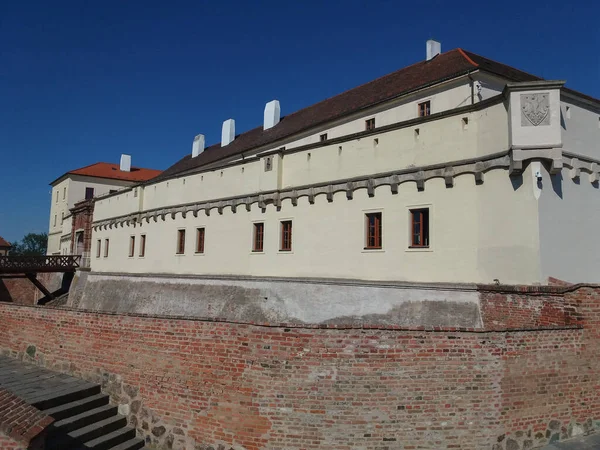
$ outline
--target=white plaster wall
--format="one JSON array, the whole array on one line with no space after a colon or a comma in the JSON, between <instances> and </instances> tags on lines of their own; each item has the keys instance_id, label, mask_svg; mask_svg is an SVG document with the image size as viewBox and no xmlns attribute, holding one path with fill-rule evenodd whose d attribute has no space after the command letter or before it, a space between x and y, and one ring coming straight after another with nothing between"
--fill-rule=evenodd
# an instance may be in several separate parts
<instances>
[{"instance_id":1,"label":"white plaster wall","mask_svg":"<svg viewBox=\"0 0 600 450\"><path fill-rule=\"evenodd\" d=\"M562 95L561 100L561 127L564 150L600 160L600 107L594 108L588 105L577 103L571 99ZM570 119L567 113L567 106L569 109Z\"/></svg>"},{"instance_id":2,"label":"white plaster wall","mask_svg":"<svg viewBox=\"0 0 600 450\"><path fill-rule=\"evenodd\" d=\"M92 177L84 177L76 175L70 175L52 187L49 225L47 254L61 253L60 241L60 237L63 228L61 222L61 214L65 216L70 214L69 210L78 202L85 199L85 191L88 186L94 188L94 194L96 197L107 193L111 190L119 190L134 183L128 181L103 179ZM56 215L56 224L54 219Z\"/></svg>"},{"instance_id":3,"label":"white plaster wall","mask_svg":"<svg viewBox=\"0 0 600 450\"><path fill-rule=\"evenodd\" d=\"M276 276L289 277L322 277L376 280L394 280L454 282L490 282L492 276L505 282L528 283L539 281L539 266L535 265L537 249L530 241L537 228L535 203L525 190L514 190L505 170L488 171L484 185L476 186L472 175L457 176L454 188L446 188L443 179L427 180L425 192L418 192L413 183L402 184L397 195L392 195L388 186L376 188L375 197L369 198L365 190L357 190L353 200L347 200L343 192L335 194L333 203L328 203L324 195L317 196L314 205L310 205L305 197L300 198L296 208L287 199L279 210L270 205L264 213L254 204L250 213L240 207L235 215L227 207L221 216L214 209L209 217L200 213L196 219L190 213L185 220L178 214L174 220L167 216L166 220L93 232L92 270L101 272ZM409 229L409 207L426 206L431 208L431 248L427 250L408 249ZM383 211L383 249L379 251L364 251L365 215L368 211ZM279 252L280 220L293 220L293 252ZM265 221L265 248L262 254L252 253L252 223L256 221ZM206 227L205 254L194 254L196 227ZM184 255L176 255L176 235L179 228L186 228L186 251ZM102 239L102 256L105 238L110 238L110 252L108 257L95 258L96 239ZM136 235L136 256L128 258L130 235ZM139 258L140 234L146 234L146 256ZM512 255L511 265L498 256Z\"/></svg>"},{"instance_id":4,"label":"white plaster wall","mask_svg":"<svg viewBox=\"0 0 600 450\"><path fill-rule=\"evenodd\" d=\"M173 179L144 187L138 197L144 201L141 205L132 198L132 192L128 191L95 202L94 221L120 216L140 210L150 210L161 207L194 202L215 200L228 197L253 194L258 192L354 177L453 161L500 152L508 149L507 111L503 104L498 104L481 111L443 118L416 126L380 133L364 138L285 155L282 160L276 154L273 158L273 170L264 172L264 159L254 159L244 164ZM466 127L463 118L469 119Z\"/></svg>"},{"instance_id":5,"label":"white plaster wall","mask_svg":"<svg viewBox=\"0 0 600 450\"><path fill-rule=\"evenodd\" d=\"M590 183L588 174L582 171L580 179L575 181L569 177L569 169L564 168L561 173L551 177L544 169L539 209L540 213L540 246L543 278L553 277L572 282L600 282L600 241L598 237L598 229L600 222L600 190L598 184Z\"/></svg>"}]
</instances>

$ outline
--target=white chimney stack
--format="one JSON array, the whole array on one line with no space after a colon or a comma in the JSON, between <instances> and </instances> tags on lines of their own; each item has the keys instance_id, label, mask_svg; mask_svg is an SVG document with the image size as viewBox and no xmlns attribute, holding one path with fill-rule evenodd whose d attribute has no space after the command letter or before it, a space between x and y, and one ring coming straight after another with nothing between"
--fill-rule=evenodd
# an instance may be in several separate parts
<instances>
[{"instance_id":1,"label":"white chimney stack","mask_svg":"<svg viewBox=\"0 0 600 450\"><path fill-rule=\"evenodd\" d=\"M235 138L235 119L229 119L223 122L222 130L222 134L221 145L223 147L231 143Z\"/></svg>"},{"instance_id":2,"label":"white chimney stack","mask_svg":"<svg viewBox=\"0 0 600 450\"><path fill-rule=\"evenodd\" d=\"M428 61L435 57L436 56L441 53L441 43L435 40L429 39L431 40L427 40L426 45L426 60Z\"/></svg>"},{"instance_id":3,"label":"white chimney stack","mask_svg":"<svg viewBox=\"0 0 600 450\"><path fill-rule=\"evenodd\" d=\"M205 147L205 136L202 134L196 135L193 141L192 152L192 156L193 158L197 157L200 153L202 153Z\"/></svg>"},{"instance_id":4,"label":"white chimney stack","mask_svg":"<svg viewBox=\"0 0 600 450\"><path fill-rule=\"evenodd\" d=\"M122 154L120 160L120 171L126 172L130 172L131 170L131 155Z\"/></svg>"},{"instance_id":5,"label":"white chimney stack","mask_svg":"<svg viewBox=\"0 0 600 450\"><path fill-rule=\"evenodd\" d=\"M278 124L280 120L280 104L278 100L273 100L265 104L264 115L264 130L271 128Z\"/></svg>"}]
</instances>

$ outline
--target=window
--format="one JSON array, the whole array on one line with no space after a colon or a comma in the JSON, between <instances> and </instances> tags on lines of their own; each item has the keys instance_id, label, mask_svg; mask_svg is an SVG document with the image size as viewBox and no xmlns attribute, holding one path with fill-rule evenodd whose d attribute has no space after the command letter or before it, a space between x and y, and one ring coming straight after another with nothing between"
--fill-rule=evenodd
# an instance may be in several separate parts
<instances>
[{"instance_id":1,"label":"window","mask_svg":"<svg viewBox=\"0 0 600 450\"><path fill-rule=\"evenodd\" d=\"M366 213L366 242L365 249L382 249L382 215L381 211L376 213Z\"/></svg>"},{"instance_id":2,"label":"window","mask_svg":"<svg viewBox=\"0 0 600 450\"><path fill-rule=\"evenodd\" d=\"M273 157L269 156L265 158L264 163L264 171L271 171L272 169L272 158Z\"/></svg>"},{"instance_id":3,"label":"window","mask_svg":"<svg viewBox=\"0 0 600 450\"><path fill-rule=\"evenodd\" d=\"M426 101L418 104L418 116L421 117L429 116L431 114L430 101Z\"/></svg>"},{"instance_id":4,"label":"window","mask_svg":"<svg viewBox=\"0 0 600 450\"><path fill-rule=\"evenodd\" d=\"M85 198L86 200L91 199L94 197L94 188L88 187L86 187L85 194Z\"/></svg>"},{"instance_id":5,"label":"window","mask_svg":"<svg viewBox=\"0 0 600 450\"><path fill-rule=\"evenodd\" d=\"M365 121L365 130L367 131L374 130L375 128L375 118L372 118Z\"/></svg>"},{"instance_id":6,"label":"window","mask_svg":"<svg viewBox=\"0 0 600 450\"><path fill-rule=\"evenodd\" d=\"M429 237L429 208L424 208L422 209L416 209L410 210L411 230L411 234L410 247L417 247L424 248L429 247L430 242Z\"/></svg>"},{"instance_id":7,"label":"window","mask_svg":"<svg viewBox=\"0 0 600 450\"><path fill-rule=\"evenodd\" d=\"M328 137L327 133L325 133L320 135L320 142L324 142L326 141Z\"/></svg>"},{"instance_id":8,"label":"window","mask_svg":"<svg viewBox=\"0 0 600 450\"><path fill-rule=\"evenodd\" d=\"M138 188L134 188L133 192L134 194L134 198L137 197L138 192L137 189ZM185 178L184 180L184 185L185 183Z\"/></svg>"},{"instance_id":9,"label":"window","mask_svg":"<svg viewBox=\"0 0 600 450\"><path fill-rule=\"evenodd\" d=\"M197 228L196 233L196 253L200 254L204 253L205 239L205 229L206 228L202 227L201 228Z\"/></svg>"},{"instance_id":10,"label":"window","mask_svg":"<svg viewBox=\"0 0 600 450\"><path fill-rule=\"evenodd\" d=\"M292 221L281 221L281 242L280 251L292 251Z\"/></svg>"},{"instance_id":11,"label":"window","mask_svg":"<svg viewBox=\"0 0 600 450\"><path fill-rule=\"evenodd\" d=\"M63 224L64 220L64 212L61 212L61 225Z\"/></svg>"},{"instance_id":12,"label":"window","mask_svg":"<svg viewBox=\"0 0 600 450\"><path fill-rule=\"evenodd\" d=\"M105 243L104 256L105 258L108 257L109 253L109 239L105 239Z\"/></svg>"},{"instance_id":13,"label":"window","mask_svg":"<svg viewBox=\"0 0 600 450\"><path fill-rule=\"evenodd\" d=\"M55 215L54 218L53 226L56 226L57 224L57 215Z\"/></svg>"},{"instance_id":14,"label":"window","mask_svg":"<svg viewBox=\"0 0 600 450\"><path fill-rule=\"evenodd\" d=\"M264 223L255 223L254 226L253 241L253 245L252 252L263 252L264 248Z\"/></svg>"},{"instance_id":15,"label":"window","mask_svg":"<svg viewBox=\"0 0 600 450\"><path fill-rule=\"evenodd\" d=\"M177 248L176 253L179 254L184 254L185 250L185 229L181 229L177 231Z\"/></svg>"},{"instance_id":16,"label":"window","mask_svg":"<svg viewBox=\"0 0 600 450\"><path fill-rule=\"evenodd\" d=\"M135 248L135 236L130 236L129 249L129 257L133 257L134 256Z\"/></svg>"},{"instance_id":17,"label":"window","mask_svg":"<svg viewBox=\"0 0 600 450\"><path fill-rule=\"evenodd\" d=\"M97 240L96 249L96 258L100 258L101 254L101 240L99 239Z\"/></svg>"},{"instance_id":18,"label":"window","mask_svg":"<svg viewBox=\"0 0 600 450\"><path fill-rule=\"evenodd\" d=\"M110 191L109 189L109 194L112 194L117 192L117 190L111 189Z\"/></svg>"},{"instance_id":19,"label":"window","mask_svg":"<svg viewBox=\"0 0 600 450\"><path fill-rule=\"evenodd\" d=\"M146 235L141 235L140 238L140 242L139 257L144 257L145 255L146 237Z\"/></svg>"},{"instance_id":20,"label":"window","mask_svg":"<svg viewBox=\"0 0 600 450\"><path fill-rule=\"evenodd\" d=\"M59 197L59 193L57 189L55 197L55 203L58 203Z\"/></svg>"},{"instance_id":21,"label":"window","mask_svg":"<svg viewBox=\"0 0 600 450\"><path fill-rule=\"evenodd\" d=\"M66 187L64 187L63 190L63 200L65 200L66 196Z\"/></svg>"}]
</instances>

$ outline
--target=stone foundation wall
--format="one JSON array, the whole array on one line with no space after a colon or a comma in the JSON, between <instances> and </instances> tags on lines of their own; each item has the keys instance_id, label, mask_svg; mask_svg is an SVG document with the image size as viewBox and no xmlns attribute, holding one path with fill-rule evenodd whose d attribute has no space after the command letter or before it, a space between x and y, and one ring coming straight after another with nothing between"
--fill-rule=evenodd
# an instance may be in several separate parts
<instances>
[{"instance_id":1,"label":"stone foundation wall","mask_svg":"<svg viewBox=\"0 0 600 450\"><path fill-rule=\"evenodd\" d=\"M0 352L99 383L148 443L159 448L240 450L282 448L382 449L390 448L523 450L582 433L589 433L600 426L600 289L592 287L570 287L561 293L556 287L553 304L563 304L572 325L522 328L496 323L475 328L434 328L346 324L254 324L229 321L106 313L0 304ZM538 311L539 293L533 292L531 307L522 310ZM494 292L510 304L513 292ZM527 293L519 300L524 307Z\"/></svg>"},{"instance_id":2,"label":"stone foundation wall","mask_svg":"<svg viewBox=\"0 0 600 450\"><path fill-rule=\"evenodd\" d=\"M479 295L475 285L438 285L353 282L337 280L224 278L129 275L105 275L91 272L75 284L68 304L86 310L213 318L259 323L330 324L369 324L415 326L438 326L476 328L482 325L479 307Z\"/></svg>"}]
</instances>

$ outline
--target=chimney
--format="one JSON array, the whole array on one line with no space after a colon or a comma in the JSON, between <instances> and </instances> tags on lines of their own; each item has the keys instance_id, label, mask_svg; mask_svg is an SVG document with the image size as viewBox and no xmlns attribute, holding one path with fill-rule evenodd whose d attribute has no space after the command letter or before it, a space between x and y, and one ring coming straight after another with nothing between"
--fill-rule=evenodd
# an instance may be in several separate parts
<instances>
[{"instance_id":1,"label":"chimney","mask_svg":"<svg viewBox=\"0 0 600 450\"><path fill-rule=\"evenodd\" d=\"M235 119L229 119L223 122L222 130L222 134L221 145L223 147L231 143L235 138Z\"/></svg>"},{"instance_id":2,"label":"chimney","mask_svg":"<svg viewBox=\"0 0 600 450\"><path fill-rule=\"evenodd\" d=\"M120 171L125 172L130 172L131 170L131 157L130 155L122 154L120 160Z\"/></svg>"},{"instance_id":3,"label":"chimney","mask_svg":"<svg viewBox=\"0 0 600 450\"><path fill-rule=\"evenodd\" d=\"M435 40L429 39L431 40L427 40L426 45L426 60L428 61L435 57L436 56L441 53L441 43Z\"/></svg>"},{"instance_id":4,"label":"chimney","mask_svg":"<svg viewBox=\"0 0 600 450\"><path fill-rule=\"evenodd\" d=\"M280 120L280 104L278 100L273 100L265 104L264 115L264 130L271 128L278 124Z\"/></svg>"},{"instance_id":5,"label":"chimney","mask_svg":"<svg viewBox=\"0 0 600 450\"><path fill-rule=\"evenodd\" d=\"M205 136L202 134L200 134L194 137L192 148L192 156L193 158L197 157L200 153L202 153L205 147Z\"/></svg>"}]
</instances>

